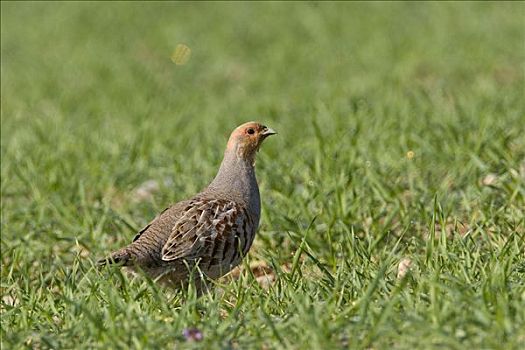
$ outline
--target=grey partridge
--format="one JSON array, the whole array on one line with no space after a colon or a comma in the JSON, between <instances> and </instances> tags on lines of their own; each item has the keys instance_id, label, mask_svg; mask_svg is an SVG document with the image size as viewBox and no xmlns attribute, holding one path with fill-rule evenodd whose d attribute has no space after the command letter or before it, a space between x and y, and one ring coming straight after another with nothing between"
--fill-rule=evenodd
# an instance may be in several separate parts
<instances>
[{"instance_id":1,"label":"grey partridge","mask_svg":"<svg viewBox=\"0 0 525 350\"><path fill-rule=\"evenodd\" d=\"M221 165L215 178L204 190L190 199L179 202L166 209L140 231L129 245L112 253L106 258L99 261L101 265L116 263L134 270L142 270L153 279L176 288L186 285L191 280L199 287L206 278L216 279L226 274L239 264L249 251L259 224L261 207L259 190L255 175L254 167L256 154L262 143L269 136L277 133L273 130L257 122L248 122L236 128L229 138Z\"/></svg>"}]
</instances>

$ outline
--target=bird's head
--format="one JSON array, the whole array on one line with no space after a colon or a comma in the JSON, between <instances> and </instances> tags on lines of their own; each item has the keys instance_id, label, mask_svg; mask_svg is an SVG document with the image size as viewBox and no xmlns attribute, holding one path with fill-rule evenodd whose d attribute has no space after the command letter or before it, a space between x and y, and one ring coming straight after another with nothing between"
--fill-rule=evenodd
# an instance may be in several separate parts
<instances>
[{"instance_id":1,"label":"bird's head","mask_svg":"<svg viewBox=\"0 0 525 350\"><path fill-rule=\"evenodd\" d=\"M256 153L264 140L269 136L276 134L274 130L257 122L248 122L239 126L232 132L227 145L226 152L234 152L239 157L249 161L254 162Z\"/></svg>"}]
</instances>

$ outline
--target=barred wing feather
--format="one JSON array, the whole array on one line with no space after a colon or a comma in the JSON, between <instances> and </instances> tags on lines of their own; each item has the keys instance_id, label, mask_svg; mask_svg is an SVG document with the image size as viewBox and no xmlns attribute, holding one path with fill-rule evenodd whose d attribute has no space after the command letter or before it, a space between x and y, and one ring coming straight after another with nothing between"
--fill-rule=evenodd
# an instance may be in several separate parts
<instances>
[{"instance_id":1,"label":"barred wing feather","mask_svg":"<svg viewBox=\"0 0 525 350\"><path fill-rule=\"evenodd\" d=\"M179 220L175 224L168 239L162 249L162 260L167 261L171 261L182 258L189 259L197 259L206 255L207 248L212 243L226 239L226 237L234 228L238 222L241 211L239 207L233 202L228 200L210 199L207 200L199 199L189 203Z\"/></svg>"}]
</instances>

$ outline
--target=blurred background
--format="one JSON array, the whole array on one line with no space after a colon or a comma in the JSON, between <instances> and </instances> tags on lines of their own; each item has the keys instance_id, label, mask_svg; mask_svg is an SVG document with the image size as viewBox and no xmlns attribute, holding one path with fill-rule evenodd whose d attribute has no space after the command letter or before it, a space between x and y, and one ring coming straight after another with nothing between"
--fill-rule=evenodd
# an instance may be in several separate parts
<instances>
[{"instance_id":1,"label":"blurred background","mask_svg":"<svg viewBox=\"0 0 525 350\"><path fill-rule=\"evenodd\" d=\"M13 124L35 119L68 119L74 133L88 120L95 133L109 132L116 126L133 129L144 124L165 124L157 132L174 132L184 123L199 125L198 120L207 120L213 130L223 123L220 128L224 134L239 122L250 119L278 120L288 128L307 123L324 109L350 127L362 121L354 115L365 109L375 110L366 117L369 128L374 129L379 120L395 119L399 131L405 131L407 120L418 119L427 123L438 112L421 113L417 119L393 110L424 98L442 108L475 94L481 105L485 98L497 99L503 106L516 96L507 92L523 88L523 6L511 3L453 4L373 3L147 3L30 3L7 3L2 5L2 109L6 132L13 133ZM178 44L186 44L192 52L186 65L178 66L169 59ZM338 132L329 125L324 125L328 132Z\"/></svg>"}]
</instances>

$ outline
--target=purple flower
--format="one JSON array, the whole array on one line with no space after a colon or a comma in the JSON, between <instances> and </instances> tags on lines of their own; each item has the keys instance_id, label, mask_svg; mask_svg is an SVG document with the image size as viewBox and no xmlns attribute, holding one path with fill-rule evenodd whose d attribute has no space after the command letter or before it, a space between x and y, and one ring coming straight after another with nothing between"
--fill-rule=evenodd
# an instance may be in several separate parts
<instances>
[{"instance_id":1,"label":"purple flower","mask_svg":"<svg viewBox=\"0 0 525 350\"><path fill-rule=\"evenodd\" d=\"M187 341L194 341L198 342L202 340L203 338L203 334L199 329L195 328L185 328L182 333L184 337Z\"/></svg>"}]
</instances>

